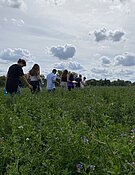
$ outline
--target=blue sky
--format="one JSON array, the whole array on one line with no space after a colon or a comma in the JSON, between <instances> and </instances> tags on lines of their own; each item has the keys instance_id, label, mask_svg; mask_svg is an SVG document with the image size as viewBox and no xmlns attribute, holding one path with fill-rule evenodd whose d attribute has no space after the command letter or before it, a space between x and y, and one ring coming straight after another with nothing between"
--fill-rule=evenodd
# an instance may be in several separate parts
<instances>
[{"instance_id":1,"label":"blue sky","mask_svg":"<svg viewBox=\"0 0 135 175\"><path fill-rule=\"evenodd\" d=\"M106 78L111 80L120 79L135 81L135 21L134 23L135 15L134 11L135 9L135 0L67 0L0 0L0 71L0 75L6 74L8 67L22 57L27 60L27 66L23 69L26 74L35 62L41 65L41 73L46 76L53 68L62 69L67 69L81 74L87 77L87 79L93 78L98 79L102 79Z\"/></svg>"}]
</instances>

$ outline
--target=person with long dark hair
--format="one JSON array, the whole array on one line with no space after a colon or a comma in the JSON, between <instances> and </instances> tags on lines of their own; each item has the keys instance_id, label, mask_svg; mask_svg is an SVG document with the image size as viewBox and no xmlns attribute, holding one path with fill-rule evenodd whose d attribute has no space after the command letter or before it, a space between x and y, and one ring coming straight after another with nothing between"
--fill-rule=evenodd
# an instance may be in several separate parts
<instances>
[{"instance_id":1,"label":"person with long dark hair","mask_svg":"<svg viewBox=\"0 0 135 175\"><path fill-rule=\"evenodd\" d=\"M25 77L24 73L22 68L25 66L26 66L26 61L23 59L19 59L17 63L18 64L14 64L10 66L7 74L6 83L6 89L7 93L11 94L12 95L17 93L18 92L18 88L20 81L25 83L31 90L32 88L32 87L29 83Z\"/></svg>"},{"instance_id":2,"label":"person with long dark hair","mask_svg":"<svg viewBox=\"0 0 135 175\"><path fill-rule=\"evenodd\" d=\"M30 84L31 84L33 88L32 90L33 94L36 90L36 92L40 91L40 85L39 87L40 83L40 79L41 81L40 74L40 68L38 64L34 64L31 70L29 71L28 76L29 81L30 79Z\"/></svg>"},{"instance_id":3,"label":"person with long dark hair","mask_svg":"<svg viewBox=\"0 0 135 175\"><path fill-rule=\"evenodd\" d=\"M68 79L68 85L67 83L68 87L68 90L71 91L71 89L74 89L74 84L75 82L73 73L70 73Z\"/></svg>"},{"instance_id":4,"label":"person with long dark hair","mask_svg":"<svg viewBox=\"0 0 135 175\"><path fill-rule=\"evenodd\" d=\"M67 88L68 74L68 70L66 69L62 72L61 79L61 84L60 84L63 89L66 90Z\"/></svg>"}]
</instances>

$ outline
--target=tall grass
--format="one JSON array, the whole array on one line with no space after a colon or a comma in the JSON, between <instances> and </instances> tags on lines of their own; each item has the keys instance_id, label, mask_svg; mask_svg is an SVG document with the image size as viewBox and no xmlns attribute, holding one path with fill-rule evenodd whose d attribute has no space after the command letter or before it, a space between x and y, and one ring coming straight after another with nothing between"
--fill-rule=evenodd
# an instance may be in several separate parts
<instances>
[{"instance_id":1,"label":"tall grass","mask_svg":"<svg viewBox=\"0 0 135 175\"><path fill-rule=\"evenodd\" d=\"M75 175L79 174L112 175L135 175L135 92L135 87L89 87L81 90L65 91L64 92L60 89L57 89L55 93L46 93L45 89L41 94L31 94L27 89L23 89L21 95L17 95L12 98L9 96L4 97L1 89L0 98L1 103L0 108L0 171L1 175Z\"/></svg>"}]
</instances>

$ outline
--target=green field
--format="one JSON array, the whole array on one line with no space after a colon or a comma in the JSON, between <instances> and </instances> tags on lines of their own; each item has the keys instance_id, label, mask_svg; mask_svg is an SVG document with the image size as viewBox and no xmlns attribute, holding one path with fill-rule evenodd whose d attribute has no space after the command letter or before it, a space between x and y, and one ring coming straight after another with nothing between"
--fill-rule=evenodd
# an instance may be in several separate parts
<instances>
[{"instance_id":1,"label":"green field","mask_svg":"<svg viewBox=\"0 0 135 175\"><path fill-rule=\"evenodd\" d=\"M36 94L31 94L28 89L23 89L21 95L17 95L12 99L8 96L3 96L3 88L0 92L0 175L77 175L79 174L84 175L88 174L99 175L135 175L135 87L89 87L84 89L71 91L72 92L65 91L64 93L61 89L57 89L55 93L46 94L45 88L42 93Z\"/></svg>"}]
</instances>

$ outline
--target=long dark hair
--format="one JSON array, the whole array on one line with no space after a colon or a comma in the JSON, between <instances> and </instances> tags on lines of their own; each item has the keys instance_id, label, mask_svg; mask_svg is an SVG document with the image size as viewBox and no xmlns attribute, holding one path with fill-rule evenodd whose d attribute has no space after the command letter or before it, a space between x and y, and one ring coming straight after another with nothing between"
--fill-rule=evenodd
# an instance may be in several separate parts
<instances>
[{"instance_id":1,"label":"long dark hair","mask_svg":"<svg viewBox=\"0 0 135 175\"><path fill-rule=\"evenodd\" d=\"M63 78L67 78L68 70L65 69L62 74L61 77Z\"/></svg>"},{"instance_id":2,"label":"long dark hair","mask_svg":"<svg viewBox=\"0 0 135 175\"><path fill-rule=\"evenodd\" d=\"M73 81L74 79L74 74L72 73L70 73L69 78L70 81Z\"/></svg>"},{"instance_id":3,"label":"long dark hair","mask_svg":"<svg viewBox=\"0 0 135 175\"><path fill-rule=\"evenodd\" d=\"M38 64L34 64L34 65L30 71L29 72L30 75L33 76L37 76L39 74L40 70L40 68Z\"/></svg>"}]
</instances>

